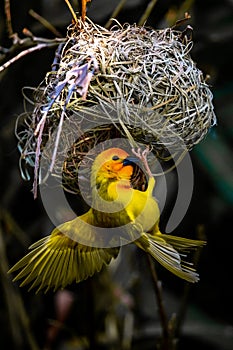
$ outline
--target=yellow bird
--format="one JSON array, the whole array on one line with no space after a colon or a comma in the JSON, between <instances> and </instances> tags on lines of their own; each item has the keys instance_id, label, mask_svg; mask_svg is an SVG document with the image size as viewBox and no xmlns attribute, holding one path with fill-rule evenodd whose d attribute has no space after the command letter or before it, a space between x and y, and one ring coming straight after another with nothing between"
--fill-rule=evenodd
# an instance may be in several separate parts
<instances>
[{"instance_id":1,"label":"yellow bird","mask_svg":"<svg viewBox=\"0 0 233 350\"><path fill-rule=\"evenodd\" d=\"M37 292L44 288L47 292L51 287L54 291L74 282L79 282L86 279L102 269L103 265L108 265L112 259L117 257L120 248L115 246L114 242L118 239L129 243L133 241L137 246L153 256L160 264L176 275L190 282L195 282L199 280L198 274L190 263L182 260L186 251L205 245L204 241L194 240L163 234L159 231L159 208L156 200L153 196L155 181L150 171L146 158L146 152L134 152L138 158L133 158L125 151L119 148L111 148L100 153L93 163L91 174L91 185L93 201L92 206L86 213L56 227L49 236L43 238L29 247L31 251L12 267L8 273L14 272L20 268L20 272L13 280L23 279L22 286L32 283L30 289L37 287ZM135 161L141 159L149 175L148 185L146 191L140 191L132 188L131 182ZM109 242L101 236L101 228L109 233ZM117 228L115 237L110 234ZM123 233L119 239L119 232ZM183 252L180 256L179 251Z\"/></svg>"}]
</instances>

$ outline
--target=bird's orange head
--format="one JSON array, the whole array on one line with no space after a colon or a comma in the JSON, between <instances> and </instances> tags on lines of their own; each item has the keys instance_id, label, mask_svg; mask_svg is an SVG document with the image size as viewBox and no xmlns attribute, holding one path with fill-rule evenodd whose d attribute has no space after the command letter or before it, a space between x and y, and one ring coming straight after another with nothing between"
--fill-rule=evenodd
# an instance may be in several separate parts
<instances>
[{"instance_id":1,"label":"bird's orange head","mask_svg":"<svg viewBox=\"0 0 233 350\"><path fill-rule=\"evenodd\" d=\"M136 158L130 157L128 153L124 150L119 148L111 148L104 151L99 154L96 158L93 164L92 169L92 183L93 185L99 182L103 182L104 180L113 181L122 180L124 179L129 181L133 173L134 164L137 160Z\"/></svg>"}]
</instances>

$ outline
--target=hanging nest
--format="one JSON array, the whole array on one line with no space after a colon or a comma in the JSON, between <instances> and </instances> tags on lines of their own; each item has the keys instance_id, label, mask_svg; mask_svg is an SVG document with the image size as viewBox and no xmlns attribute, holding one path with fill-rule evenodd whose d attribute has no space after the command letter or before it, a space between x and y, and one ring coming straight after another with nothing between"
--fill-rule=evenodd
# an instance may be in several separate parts
<instances>
[{"instance_id":1,"label":"hanging nest","mask_svg":"<svg viewBox=\"0 0 233 350\"><path fill-rule=\"evenodd\" d=\"M62 177L65 190L79 193L78 178L79 167L83 159L88 169L95 155L95 146L99 143L116 138L129 140L131 145L135 146L137 142L150 146L157 158L165 161L170 158L179 157L181 153L191 150L193 146L202 140L212 125L216 123L212 100L212 94L201 72L190 57L192 42L186 32L181 32L171 28L160 30L126 24L121 27L118 23L109 30L94 24L88 19L83 24L81 20L75 24L71 25L68 29L66 41L57 50L51 72L34 92L34 110L30 113L23 113L23 122L18 128L19 148L21 152L21 165L24 176L28 176L26 170L28 165L34 168L34 192L39 181L43 181L48 174ZM43 159L41 180L39 180L38 171ZM82 178L88 180L88 173L83 170Z\"/></svg>"}]
</instances>

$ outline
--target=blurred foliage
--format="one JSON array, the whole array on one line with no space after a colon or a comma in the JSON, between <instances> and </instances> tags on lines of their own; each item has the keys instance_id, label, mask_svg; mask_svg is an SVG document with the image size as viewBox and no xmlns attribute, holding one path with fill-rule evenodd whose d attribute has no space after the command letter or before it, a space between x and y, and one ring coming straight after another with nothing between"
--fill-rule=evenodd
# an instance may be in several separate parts
<instances>
[{"instance_id":1,"label":"blurred foliage","mask_svg":"<svg viewBox=\"0 0 233 350\"><path fill-rule=\"evenodd\" d=\"M1 284L0 346L15 349L130 349L154 349L161 332L152 285L145 257L132 247L124 247L127 251L111 269L100 274L63 292L34 295L12 283L5 271L25 253L28 245L45 234L49 233L52 227L39 201L34 201L31 192L31 185L21 180L18 168L18 154L14 132L16 118L23 110L21 90L23 86L37 86L50 68L54 53L54 48L31 54L18 61L0 75L1 102L0 107L0 149L1 199L0 226ZM233 335L232 285L231 280L231 257L233 253L232 234L233 175L232 162L233 130L233 72L232 68L233 50L233 0L197 0L193 1L171 0L158 0L146 24L158 28L163 28L171 24L189 4L192 17L190 23L194 29L194 43L193 56L199 68L211 76L210 81L215 98L215 107L218 120L218 127L212 130L206 139L191 152L195 176L195 184L192 202L186 216L174 234L194 232L202 227L208 240L208 245L203 251L199 266L202 281L188 292L182 282L165 271L158 268L158 273L163 283L164 304L171 322L175 322L173 314L182 315L181 304L182 297L188 302L185 319L180 320L182 325L182 333L176 349L195 349L199 346L212 350L216 349L228 350L232 349ZM42 37L54 37L51 33L27 13L30 8L42 15L64 35L71 20L71 16L64 1L23 0L19 2L11 2L12 23L14 31L23 37L22 31L25 26L36 35ZM119 0L93 0L88 6L88 17L102 25L106 23ZM133 23L139 21L150 0L128 0L118 16L118 21ZM4 1L0 0L0 61L4 54L4 48L10 47L11 42L7 34L4 12ZM162 225L166 222L169 212L169 204L162 216ZM73 6L77 9L78 1L72 1ZM173 193L172 185L168 185Z\"/></svg>"}]
</instances>

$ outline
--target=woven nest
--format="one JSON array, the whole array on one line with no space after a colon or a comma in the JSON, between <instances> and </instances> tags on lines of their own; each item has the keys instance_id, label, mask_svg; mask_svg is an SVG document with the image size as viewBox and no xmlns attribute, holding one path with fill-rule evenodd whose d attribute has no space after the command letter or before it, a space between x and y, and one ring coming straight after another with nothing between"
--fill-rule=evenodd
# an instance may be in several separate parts
<instances>
[{"instance_id":1,"label":"woven nest","mask_svg":"<svg viewBox=\"0 0 233 350\"><path fill-rule=\"evenodd\" d=\"M211 92L201 72L197 67L190 56L192 41L182 32L172 29L157 30L127 24L123 26L117 24L109 30L95 25L88 18L84 24L82 22L71 25L68 29L66 41L57 50L51 72L34 92L34 110L30 113L23 113L23 122L18 128L19 148L21 152L22 170L27 177L25 164L34 168L34 190L39 180L38 171L43 158L43 173L62 177L65 190L79 193L77 179L79 166L86 155L85 159L86 165L90 165L95 155L95 147L98 143L117 138L128 139L133 147L139 142L150 146L157 158L165 161L188 150L201 141L215 121ZM87 179L88 175L82 175Z\"/></svg>"}]
</instances>

